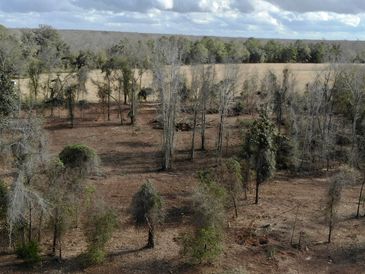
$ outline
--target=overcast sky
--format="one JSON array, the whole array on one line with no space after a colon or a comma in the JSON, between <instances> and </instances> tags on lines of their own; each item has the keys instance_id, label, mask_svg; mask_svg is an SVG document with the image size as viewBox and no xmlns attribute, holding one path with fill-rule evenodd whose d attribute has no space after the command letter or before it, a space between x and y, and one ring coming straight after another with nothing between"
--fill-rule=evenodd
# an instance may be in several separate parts
<instances>
[{"instance_id":1,"label":"overcast sky","mask_svg":"<svg viewBox=\"0 0 365 274\"><path fill-rule=\"evenodd\" d=\"M36 27L40 24L48 24L56 28L67 29L82 29L156 33L227 36L236 37L289 38L365 40L365 0L0 0L0 23L8 27Z\"/></svg>"}]
</instances>

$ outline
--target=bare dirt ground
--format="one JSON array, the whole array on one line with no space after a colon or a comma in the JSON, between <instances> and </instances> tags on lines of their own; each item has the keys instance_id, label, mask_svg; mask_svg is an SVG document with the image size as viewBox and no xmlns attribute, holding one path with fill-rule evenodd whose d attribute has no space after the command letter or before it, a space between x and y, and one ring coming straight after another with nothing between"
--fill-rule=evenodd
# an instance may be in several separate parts
<instances>
[{"instance_id":1,"label":"bare dirt ground","mask_svg":"<svg viewBox=\"0 0 365 274\"><path fill-rule=\"evenodd\" d=\"M365 218L358 220L354 218L359 187L347 187L344 192L341 206L339 223L334 231L333 243L329 245L324 243L327 239L327 228L321 210L328 185L325 176L316 178L298 178L279 173L261 188L260 205L253 205L253 191L249 193L248 201L241 200L238 219L233 219L233 210L228 212L227 231L223 253L214 264L195 267L185 264L180 255L177 240L180 233L189 229L189 219L191 212L189 205L189 196L197 183L196 174L198 170L212 166L216 163L213 150L215 146L217 118L209 114L208 121L211 126L207 133L208 152L197 152L197 160L193 163L186 160L191 143L191 132L177 132L177 153L173 170L169 172L160 172L160 155L161 130L153 129L151 123L156 114L155 105L151 103L144 103L139 112L137 126L119 126L116 111L112 116L112 121L105 121L93 106L85 113L83 121L77 120L74 129L68 128L66 118L47 119L46 126L49 135L50 149L53 154L58 154L66 144L83 143L95 149L101 160L103 176L91 178L90 182L94 183L100 196L118 212L120 226L108 246L109 257L103 265L82 269L76 257L85 251L86 246L81 229L73 229L66 236L64 242L65 261L61 264L47 260L41 265L29 269L12 255L7 254L0 256L0 273L208 273L217 273L240 268L252 273L365 273ZM166 218L165 223L157 233L157 247L152 250L140 249L145 245L147 234L145 230L137 230L130 224L128 210L132 196L147 179L152 181L165 200ZM251 118L242 116L229 118L228 129L230 133L226 154L230 156L239 151L240 135L236 121ZM298 243L300 231L302 248L298 250L289 244L296 213L298 217L294 237L294 243ZM46 254L50 248L51 235L43 244ZM196 146L199 148L199 137Z\"/></svg>"}]
</instances>

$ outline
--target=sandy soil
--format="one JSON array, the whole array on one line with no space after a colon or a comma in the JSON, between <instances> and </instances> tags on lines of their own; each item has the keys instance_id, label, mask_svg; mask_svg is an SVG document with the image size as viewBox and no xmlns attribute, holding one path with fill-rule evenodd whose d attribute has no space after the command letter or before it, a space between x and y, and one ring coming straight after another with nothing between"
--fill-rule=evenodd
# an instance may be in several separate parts
<instances>
[{"instance_id":1,"label":"sandy soil","mask_svg":"<svg viewBox=\"0 0 365 274\"><path fill-rule=\"evenodd\" d=\"M0 273L194 273L220 273L240 267L251 273L365 273L365 218L359 220L353 219L359 187L347 187L344 192L339 215L339 222L334 232L333 244L324 244L327 238L327 229L321 209L328 184L325 177L311 178L298 178L279 173L269 182L261 187L260 205L253 205L253 191L249 193L248 201L240 200L239 215L238 219L233 219L233 211L228 211L227 230L223 253L214 264L196 267L186 266L179 253L179 247L176 240L180 233L189 228L191 210L189 206L189 196L197 182L196 171L215 165L214 151L217 119L214 115L209 115L208 120L211 126L207 132L208 152L198 152L196 161L192 163L187 160L191 139L191 132L177 132L177 154L172 172L159 172L161 156L160 152L161 130L153 129L150 122L154 119L156 112L154 103L146 103L141 107L136 127L118 125L117 112L113 113L111 121L105 121L93 107L85 113L84 120L77 120L74 129L69 129L62 110L59 117L47 120L46 128L49 135L51 153L56 154L67 144L83 143L94 148L101 159L103 176L90 179L106 202L118 212L120 226L108 247L109 256L103 265L81 269L77 259L86 247L81 229L73 229L66 235L64 243L65 262L60 264L46 260L41 267L27 268L13 255L0 255ZM143 250L147 235L146 231L135 229L129 222L128 208L132 196L147 179L153 182L165 200L166 222L157 233L157 247L152 250ZM240 141L240 132L236 125L238 120L247 119L251 117L231 117L229 123L230 136L226 156L230 156L237 152ZM298 242L300 232L302 232L302 249L298 250L289 244L296 213L298 217L294 234L294 243ZM46 252L50 247L50 235L46 235L44 245Z\"/></svg>"}]
</instances>

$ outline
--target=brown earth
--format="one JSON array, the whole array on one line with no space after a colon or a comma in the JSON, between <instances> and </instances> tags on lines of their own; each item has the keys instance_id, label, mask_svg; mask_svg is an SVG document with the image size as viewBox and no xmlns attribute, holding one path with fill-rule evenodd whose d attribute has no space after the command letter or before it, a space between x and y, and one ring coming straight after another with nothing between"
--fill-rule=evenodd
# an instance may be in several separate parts
<instances>
[{"instance_id":1,"label":"brown earth","mask_svg":"<svg viewBox=\"0 0 365 274\"><path fill-rule=\"evenodd\" d=\"M176 157L173 170L168 172L159 171L161 158L160 147L162 130L152 128L151 122L156 116L155 103L146 103L141 106L136 127L118 124L119 120L115 110L110 121L105 121L94 106L84 114L84 120L77 119L74 129L68 128L64 111L56 112L62 116L46 120L51 154L57 154L66 144L83 143L95 149L101 159L103 176L90 179L105 202L115 209L119 217L120 226L108 246L109 257L103 265L82 269L77 258L86 248L81 228L72 230L65 236L64 249L65 260L62 264L46 259L42 266L27 268L13 255L5 254L0 257L0 273L209 273L222 273L229 270L244 269L250 273L365 273L365 218L358 220L354 218L359 186L346 187L339 213L339 222L334 231L333 243L329 245L325 243L327 236L327 227L321 211L328 183L325 176L316 178L308 177L299 178L280 173L261 187L260 205L253 205L253 189L249 194L248 201L240 200L238 219L233 218L233 209L228 212L227 227L223 253L214 264L195 267L185 264L179 253L179 247L177 240L179 234L189 229L190 214L189 197L197 182L196 171L213 166L216 162L214 155L217 119L216 115L209 115L208 120L210 126L207 131L208 152L198 151L195 163L187 161L191 140L191 132L178 132L176 142ZM145 230L137 230L129 223L128 208L132 196L147 179L152 181L165 200L166 222L157 233L157 245L155 249L150 250L140 249L145 245L147 234ZM225 156L230 156L239 151L240 132L237 126L239 120L249 119L252 117L243 116L228 118L228 128L230 135ZM297 245L300 232L302 232L302 246L300 250L289 244L296 213L298 217L293 242ZM46 253L50 250L51 235L45 235L46 240L43 245ZM199 148L199 137L196 146Z\"/></svg>"}]
</instances>

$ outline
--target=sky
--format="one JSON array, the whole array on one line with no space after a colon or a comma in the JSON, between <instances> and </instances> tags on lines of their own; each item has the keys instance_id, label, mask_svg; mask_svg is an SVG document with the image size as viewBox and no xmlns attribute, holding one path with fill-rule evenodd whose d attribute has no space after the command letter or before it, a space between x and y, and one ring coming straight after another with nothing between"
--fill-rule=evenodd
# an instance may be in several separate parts
<instances>
[{"instance_id":1,"label":"sky","mask_svg":"<svg viewBox=\"0 0 365 274\"><path fill-rule=\"evenodd\" d=\"M279 38L302 39L353 40L365 40L365 0L0 0L0 24L10 28L34 28L41 24L46 24L58 29L77 29L100 30L130 32L220 36L235 37Z\"/></svg>"}]
</instances>

